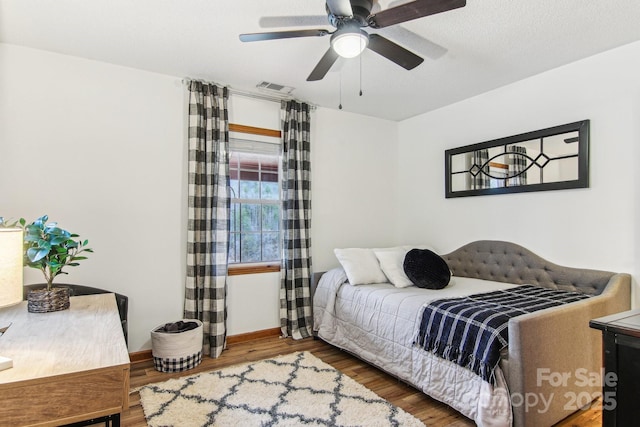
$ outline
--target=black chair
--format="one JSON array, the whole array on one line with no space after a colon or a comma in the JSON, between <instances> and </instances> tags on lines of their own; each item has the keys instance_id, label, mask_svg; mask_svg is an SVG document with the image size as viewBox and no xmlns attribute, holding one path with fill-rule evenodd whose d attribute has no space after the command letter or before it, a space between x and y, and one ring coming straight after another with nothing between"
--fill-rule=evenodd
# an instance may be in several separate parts
<instances>
[{"instance_id":1,"label":"black chair","mask_svg":"<svg viewBox=\"0 0 640 427\"><path fill-rule=\"evenodd\" d=\"M125 340L128 346L128 326L127 322L128 310L128 297L119 293L115 293L115 296L124 336ZM60 288L64 287L69 289L70 296L90 295L108 293L114 293L111 291L82 285L68 284L55 284L55 286ZM31 290L43 289L44 284L33 284L31 285L25 285L23 291L23 297L26 301L28 292Z\"/></svg>"}]
</instances>

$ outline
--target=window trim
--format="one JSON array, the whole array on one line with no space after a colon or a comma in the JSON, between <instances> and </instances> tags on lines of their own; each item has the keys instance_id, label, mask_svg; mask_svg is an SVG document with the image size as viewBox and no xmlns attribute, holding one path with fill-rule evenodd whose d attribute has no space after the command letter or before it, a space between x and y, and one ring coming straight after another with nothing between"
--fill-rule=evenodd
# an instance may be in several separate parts
<instances>
[{"instance_id":1,"label":"window trim","mask_svg":"<svg viewBox=\"0 0 640 427\"><path fill-rule=\"evenodd\" d=\"M271 262L255 263L236 263L228 265L228 275L230 276L250 274L254 274L275 272L279 272L281 269L280 261L276 262L272 261ZM244 133L248 134L272 137L281 138L282 134L280 130L256 127L232 123L229 123L228 127L230 132Z\"/></svg>"},{"instance_id":2,"label":"window trim","mask_svg":"<svg viewBox=\"0 0 640 427\"><path fill-rule=\"evenodd\" d=\"M237 124L229 123L229 131L231 132L244 133L256 135L266 136L270 137L281 138L282 134L280 130L270 129Z\"/></svg>"},{"instance_id":3,"label":"window trim","mask_svg":"<svg viewBox=\"0 0 640 427\"><path fill-rule=\"evenodd\" d=\"M269 262L267 263L254 263L230 264L228 267L228 275L230 276L250 274L254 274L275 272L279 272L281 269L280 263Z\"/></svg>"}]
</instances>

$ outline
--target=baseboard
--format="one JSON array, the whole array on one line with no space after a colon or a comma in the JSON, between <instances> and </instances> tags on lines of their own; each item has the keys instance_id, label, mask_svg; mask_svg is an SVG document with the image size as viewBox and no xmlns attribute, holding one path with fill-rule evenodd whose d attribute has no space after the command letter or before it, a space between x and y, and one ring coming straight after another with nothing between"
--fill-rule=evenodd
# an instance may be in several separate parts
<instances>
[{"instance_id":1,"label":"baseboard","mask_svg":"<svg viewBox=\"0 0 640 427\"><path fill-rule=\"evenodd\" d=\"M131 363L141 362L145 361L152 360L152 351L153 350L149 349L148 350L144 350L136 352L129 353L129 358Z\"/></svg>"},{"instance_id":2,"label":"baseboard","mask_svg":"<svg viewBox=\"0 0 640 427\"><path fill-rule=\"evenodd\" d=\"M248 341L264 338L272 337L276 337L281 335L281 328L272 328L268 329L257 331L241 334L230 336L227 337L227 344L235 344Z\"/></svg>"},{"instance_id":3,"label":"baseboard","mask_svg":"<svg viewBox=\"0 0 640 427\"><path fill-rule=\"evenodd\" d=\"M272 328L263 330L230 336L227 337L227 344L235 344L270 337L276 337L281 335L281 328ZM141 362L145 361L152 360L152 349L129 353L129 358L131 363Z\"/></svg>"}]
</instances>

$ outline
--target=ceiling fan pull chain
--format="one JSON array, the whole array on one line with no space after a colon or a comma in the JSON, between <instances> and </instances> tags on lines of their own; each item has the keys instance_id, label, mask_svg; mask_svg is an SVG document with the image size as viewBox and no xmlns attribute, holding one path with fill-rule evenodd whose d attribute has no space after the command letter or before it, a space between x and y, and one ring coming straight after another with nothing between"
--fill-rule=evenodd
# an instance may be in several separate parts
<instances>
[{"instance_id":1,"label":"ceiling fan pull chain","mask_svg":"<svg viewBox=\"0 0 640 427\"><path fill-rule=\"evenodd\" d=\"M343 108L342 105L342 71L340 71L339 76L339 104L338 108L341 110Z\"/></svg>"},{"instance_id":2,"label":"ceiling fan pull chain","mask_svg":"<svg viewBox=\"0 0 640 427\"><path fill-rule=\"evenodd\" d=\"M360 54L359 57L359 94L360 98L363 94L362 87L362 54Z\"/></svg>"}]
</instances>

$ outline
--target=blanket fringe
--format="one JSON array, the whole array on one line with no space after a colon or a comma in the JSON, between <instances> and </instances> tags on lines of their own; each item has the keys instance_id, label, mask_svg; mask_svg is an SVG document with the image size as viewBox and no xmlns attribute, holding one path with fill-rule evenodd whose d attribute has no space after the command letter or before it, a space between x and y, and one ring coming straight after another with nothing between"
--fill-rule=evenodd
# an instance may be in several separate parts
<instances>
[{"instance_id":1,"label":"blanket fringe","mask_svg":"<svg viewBox=\"0 0 640 427\"><path fill-rule=\"evenodd\" d=\"M492 365L477 357L472 353L460 351L459 347L439 341L436 336L420 336L415 340L413 344L435 355L447 360L455 363L470 370L487 382L491 384L495 384L496 380L495 372L499 364Z\"/></svg>"}]
</instances>

